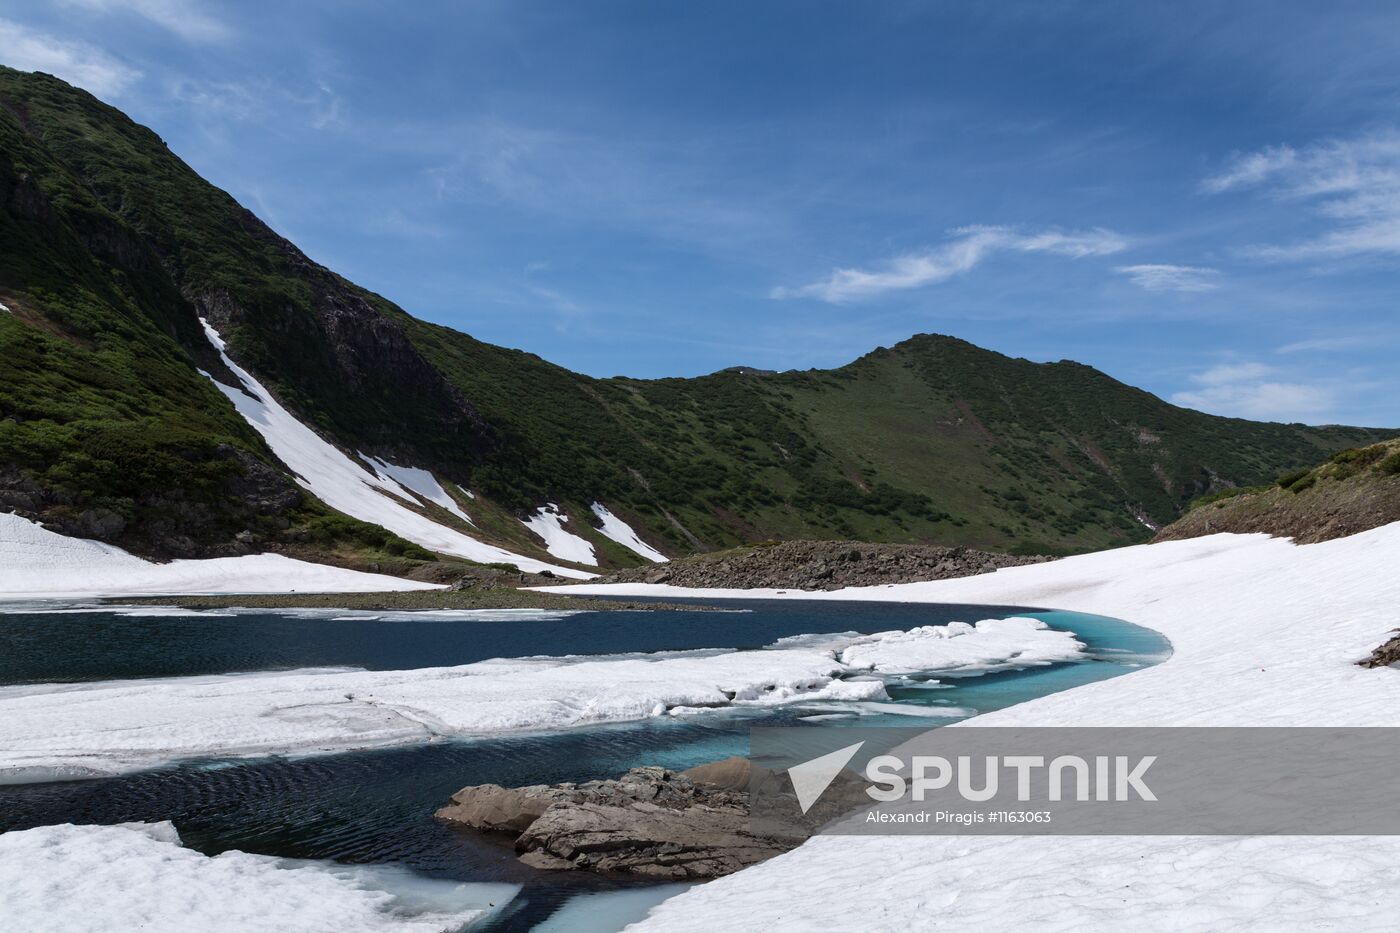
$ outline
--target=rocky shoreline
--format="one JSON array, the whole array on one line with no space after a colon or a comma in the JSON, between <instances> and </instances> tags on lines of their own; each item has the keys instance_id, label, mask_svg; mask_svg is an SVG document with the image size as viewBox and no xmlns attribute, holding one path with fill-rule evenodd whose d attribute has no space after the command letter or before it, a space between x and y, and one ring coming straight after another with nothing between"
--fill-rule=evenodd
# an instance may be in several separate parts
<instances>
[{"instance_id":1,"label":"rocky shoreline","mask_svg":"<svg viewBox=\"0 0 1400 933\"><path fill-rule=\"evenodd\" d=\"M749 589L760 588L823 590L947 579L987 573L1001 568L1040 563L1053 558L1042 556L1024 556L987 552L969 548L911 544L882 544L838 541L808 541L800 540L746 547L673 560L665 564L618 571L590 582L667 584L684 587Z\"/></svg>"}]
</instances>

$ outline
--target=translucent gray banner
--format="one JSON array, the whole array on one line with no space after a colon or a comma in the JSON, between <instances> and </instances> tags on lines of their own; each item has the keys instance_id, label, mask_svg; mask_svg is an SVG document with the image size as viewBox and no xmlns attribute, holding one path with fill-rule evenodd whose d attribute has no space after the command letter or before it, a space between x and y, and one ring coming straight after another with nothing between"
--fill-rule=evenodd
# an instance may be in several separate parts
<instances>
[{"instance_id":1,"label":"translucent gray banner","mask_svg":"<svg viewBox=\"0 0 1400 933\"><path fill-rule=\"evenodd\" d=\"M1367 835L1400 833L1400 728L936 728L753 728L751 736L751 830L760 835L797 839L814 834L896 834Z\"/></svg>"}]
</instances>

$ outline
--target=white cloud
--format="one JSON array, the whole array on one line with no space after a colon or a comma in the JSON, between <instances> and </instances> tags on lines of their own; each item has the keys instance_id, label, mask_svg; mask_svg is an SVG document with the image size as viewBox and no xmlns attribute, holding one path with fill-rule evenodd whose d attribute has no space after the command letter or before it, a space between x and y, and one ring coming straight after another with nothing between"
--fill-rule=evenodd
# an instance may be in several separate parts
<instances>
[{"instance_id":1,"label":"white cloud","mask_svg":"<svg viewBox=\"0 0 1400 933\"><path fill-rule=\"evenodd\" d=\"M8 20L0 19L0 62L23 71L39 71L51 74L102 97L116 96L141 77L141 73L88 43L64 40L29 28Z\"/></svg>"},{"instance_id":2,"label":"white cloud","mask_svg":"<svg viewBox=\"0 0 1400 933\"><path fill-rule=\"evenodd\" d=\"M1297 165L1298 157L1296 150L1287 146L1267 147L1257 152L1236 155L1225 171L1202 182L1202 188L1209 193L1218 193L1236 188L1256 185L1286 169Z\"/></svg>"},{"instance_id":3,"label":"white cloud","mask_svg":"<svg viewBox=\"0 0 1400 933\"><path fill-rule=\"evenodd\" d=\"M200 4L186 0L60 0L61 4L101 13L127 13L139 16L187 40L197 42L215 42L230 38L234 32L229 26L203 9Z\"/></svg>"},{"instance_id":4,"label":"white cloud","mask_svg":"<svg viewBox=\"0 0 1400 933\"><path fill-rule=\"evenodd\" d=\"M1235 362L1215 365L1190 377L1197 388L1175 393L1170 400L1175 404L1221 415L1288 422L1307 421L1332 410L1335 403L1335 394L1332 389L1319 385L1278 379L1274 368L1255 362Z\"/></svg>"},{"instance_id":5,"label":"white cloud","mask_svg":"<svg viewBox=\"0 0 1400 933\"><path fill-rule=\"evenodd\" d=\"M1374 254L1400 255L1400 132L1391 130L1349 139L1327 141L1298 150L1283 145L1236 157L1223 173L1206 180L1202 189L1212 193L1257 187L1278 198L1308 202L1330 228L1317 237L1289 244L1254 246L1245 252L1262 259L1322 259Z\"/></svg>"},{"instance_id":6,"label":"white cloud","mask_svg":"<svg viewBox=\"0 0 1400 933\"><path fill-rule=\"evenodd\" d=\"M1168 264L1138 264L1117 267L1115 271L1128 276L1133 283L1146 290L1154 291L1201 292L1216 289L1218 270L1210 268Z\"/></svg>"},{"instance_id":7,"label":"white cloud","mask_svg":"<svg viewBox=\"0 0 1400 933\"><path fill-rule=\"evenodd\" d=\"M774 298L815 297L831 303L843 303L867 298L891 291L915 288L937 283L966 272L995 252L1045 252L1077 259L1114 254L1127 248L1127 240L1118 234L1101 228L1074 232L1054 231L1026 234L1006 226L971 226L953 230L949 241L933 249L891 258L875 269L837 268L825 279L795 288L779 287L769 293Z\"/></svg>"}]
</instances>

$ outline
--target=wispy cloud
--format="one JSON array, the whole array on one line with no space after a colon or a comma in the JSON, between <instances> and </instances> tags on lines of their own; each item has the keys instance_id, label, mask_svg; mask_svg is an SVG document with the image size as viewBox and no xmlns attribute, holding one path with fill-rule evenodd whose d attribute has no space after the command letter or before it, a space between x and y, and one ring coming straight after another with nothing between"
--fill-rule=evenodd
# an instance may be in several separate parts
<instances>
[{"instance_id":1,"label":"wispy cloud","mask_svg":"<svg viewBox=\"0 0 1400 933\"><path fill-rule=\"evenodd\" d=\"M319 78L313 79L312 86L300 91L283 83L261 80L246 82L201 80L178 75L166 82L167 93L172 100L191 107L202 120L210 117L239 122L259 122L280 118L286 114L295 114L308 125L317 130L343 126L345 122L341 98L326 80Z\"/></svg>"},{"instance_id":2,"label":"wispy cloud","mask_svg":"<svg viewBox=\"0 0 1400 933\"><path fill-rule=\"evenodd\" d=\"M60 0L62 5L102 13L125 13L138 16L189 41L198 42L214 42L226 40L235 33L231 27L207 11L202 4L188 0Z\"/></svg>"},{"instance_id":3,"label":"wispy cloud","mask_svg":"<svg viewBox=\"0 0 1400 933\"><path fill-rule=\"evenodd\" d=\"M1289 354L1305 352L1322 352L1341 351L1374 347L1394 342L1390 338L1376 334L1362 334L1305 339L1291 342L1275 348L1275 352L1281 354Z\"/></svg>"},{"instance_id":4,"label":"wispy cloud","mask_svg":"<svg viewBox=\"0 0 1400 933\"><path fill-rule=\"evenodd\" d=\"M1235 157L1223 172L1202 182L1203 191L1214 193L1250 188L1261 189L1275 197L1308 202L1331 228L1317 237L1288 244L1250 246L1245 253L1264 259L1325 259L1371 254L1400 255L1400 132L1392 130L1348 139L1332 140L1297 149L1282 145Z\"/></svg>"},{"instance_id":5,"label":"wispy cloud","mask_svg":"<svg viewBox=\"0 0 1400 933\"><path fill-rule=\"evenodd\" d=\"M1203 292L1218 288L1218 270L1212 268L1169 264L1138 264L1116 267L1115 271L1128 276L1133 283L1149 291Z\"/></svg>"},{"instance_id":6,"label":"wispy cloud","mask_svg":"<svg viewBox=\"0 0 1400 933\"><path fill-rule=\"evenodd\" d=\"M968 271L995 252L1040 252L1075 258L1111 255L1127 248L1128 240L1115 232L1099 228L1086 231L1046 231L1027 234L1007 226L971 226L953 230L949 241L930 250L894 257L873 269L837 268L826 278L803 286L774 288L769 295L776 299L812 297L832 303L843 303L873 297L887 292L921 287L941 282Z\"/></svg>"},{"instance_id":7,"label":"wispy cloud","mask_svg":"<svg viewBox=\"0 0 1400 933\"><path fill-rule=\"evenodd\" d=\"M1231 362L1216 365L1190 376L1195 388L1175 393L1170 400L1177 405L1228 416L1281 421L1307 421L1332 410L1336 402L1335 392L1329 387L1317 384L1279 379L1275 368L1256 362Z\"/></svg>"},{"instance_id":8,"label":"wispy cloud","mask_svg":"<svg viewBox=\"0 0 1400 933\"><path fill-rule=\"evenodd\" d=\"M141 77L141 72L125 64L92 45L82 42L64 40L5 19L0 19L0 61L19 70L47 72L105 98L118 95Z\"/></svg>"}]
</instances>

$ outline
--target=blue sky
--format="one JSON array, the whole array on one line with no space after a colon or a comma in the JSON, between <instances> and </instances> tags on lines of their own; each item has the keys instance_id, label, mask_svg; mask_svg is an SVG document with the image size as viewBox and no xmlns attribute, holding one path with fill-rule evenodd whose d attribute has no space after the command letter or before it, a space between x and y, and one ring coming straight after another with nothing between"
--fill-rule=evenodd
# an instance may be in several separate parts
<instances>
[{"instance_id":1,"label":"blue sky","mask_svg":"<svg viewBox=\"0 0 1400 933\"><path fill-rule=\"evenodd\" d=\"M781 369L836 365L920 331L952 334L1003 352L1038 360L1077 359L1189 407L1252 418L1400 426L1400 8L1392 3L1104 3L532 2L206 2L202 0L64 0L0 5L0 62L72 79L156 129L177 153L317 259L421 316L595 375L694 375L737 364Z\"/></svg>"}]
</instances>

